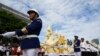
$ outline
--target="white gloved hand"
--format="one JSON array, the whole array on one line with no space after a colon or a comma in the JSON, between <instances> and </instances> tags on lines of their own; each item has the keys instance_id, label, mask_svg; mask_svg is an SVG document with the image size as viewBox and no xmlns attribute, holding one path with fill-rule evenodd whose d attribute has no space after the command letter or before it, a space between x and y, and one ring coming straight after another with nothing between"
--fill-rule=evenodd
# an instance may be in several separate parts
<instances>
[{"instance_id":1,"label":"white gloved hand","mask_svg":"<svg viewBox=\"0 0 100 56\"><path fill-rule=\"evenodd\" d=\"M11 32L7 32L3 34L1 34L5 37L11 37L15 35L15 31Z\"/></svg>"}]
</instances>

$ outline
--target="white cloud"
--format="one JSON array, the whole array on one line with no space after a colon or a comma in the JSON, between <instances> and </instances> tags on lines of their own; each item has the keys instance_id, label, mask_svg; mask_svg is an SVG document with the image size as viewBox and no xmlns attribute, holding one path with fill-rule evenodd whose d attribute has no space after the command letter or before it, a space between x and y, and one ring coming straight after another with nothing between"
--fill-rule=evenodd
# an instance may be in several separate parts
<instances>
[{"instance_id":1,"label":"white cloud","mask_svg":"<svg viewBox=\"0 0 100 56\"><path fill-rule=\"evenodd\" d=\"M81 37L85 37L87 39L97 38L100 37L100 15L99 17L100 13L100 0L2 0L4 1L0 1L0 2L5 4L13 8L22 12L26 14L26 11L30 8L34 8L38 9L40 13L40 17L42 18L43 22L43 27L41 35L43 36L46 34L44 34L46 30L48 25L51 24L49 25L59 25L62 27L59 27L60 29L57 30L58 26L55 28L57 31L62 33L67 36L67 37L71 39L71 37L72 39L74 35L79 35ZM62 24L63 24L65 25L60 25Z\"/></svg>"}]
</instances>

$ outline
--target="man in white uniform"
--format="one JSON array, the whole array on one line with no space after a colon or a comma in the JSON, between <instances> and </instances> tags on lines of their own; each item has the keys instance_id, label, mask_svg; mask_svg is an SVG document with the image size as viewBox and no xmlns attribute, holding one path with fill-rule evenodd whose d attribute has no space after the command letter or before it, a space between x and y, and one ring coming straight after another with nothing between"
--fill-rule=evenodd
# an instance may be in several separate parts
<instances>
[{"instance_id":1,"label":"man in white uniform","mask_svg":"<svg viewBox=\"0 0 100 56\"><path fill-rule=\"evenodd\" d=\"M84 38L81 38L81 42L80 47L81 47L81 51L86 51L86 41L85 43Z\"/></svg>"}]
</instances>

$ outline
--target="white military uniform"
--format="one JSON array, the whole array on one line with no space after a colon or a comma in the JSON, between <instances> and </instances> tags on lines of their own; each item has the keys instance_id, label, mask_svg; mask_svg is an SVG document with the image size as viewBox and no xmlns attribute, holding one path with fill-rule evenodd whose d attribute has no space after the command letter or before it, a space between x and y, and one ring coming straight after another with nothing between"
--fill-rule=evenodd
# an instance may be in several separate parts
<instances>
[{"instance_id":1,"label":"white military uniform","mask_svg":"<svg viewBox=\"0 0 100 56\"><path fill-rule=\"evenodd\" d=\"M86 49L86 42L81 42L80 47L81 45L81 51L86 51L87 47Z\"/></svg>"}]
</instances>

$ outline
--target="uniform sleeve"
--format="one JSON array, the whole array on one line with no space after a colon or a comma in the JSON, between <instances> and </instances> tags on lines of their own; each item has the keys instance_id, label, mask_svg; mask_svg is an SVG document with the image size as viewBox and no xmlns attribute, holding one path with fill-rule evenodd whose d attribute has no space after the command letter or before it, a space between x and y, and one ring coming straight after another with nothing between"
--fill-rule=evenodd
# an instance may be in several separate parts
<instances>
[{"instance_id":1,"label":"uniform sleeve","mask_svg":"<svg viewBox=\"0 0 100 56\"><path fill-rule=\"evenodd\" d=\"M77 45L78 46L80 46L80 40L78 40Z\"/></svg>"},{"instance_id":2,"label":"uniform sleeve","mask_svg":"<svg viewBox=\"0 0 100 56\"><path fill-rule=\"evenodd\" d=\"M42 27L41 26L41 20L37 20L31 23L31 24L27 26L22 29L20 29L16 31L16 35L21 36L26 34L30 33L38 28ZM25 31L23 31L24 28ZM27 33L26 32L27 30Z\"/></svg>"},{"instance_id":3,"label":"uniform sleeve","mask_svg":"<svg viewBox=\"0 0 100 56\"><path fill-rule=\"evenodd\" d=\"M29 33L30 33L35 30L41 27L41 20L37 20L31 23L31 24L26 27L26 28L28 32Z\"/></svg>"},{"instance_id":4,"label":"uniform sleeve","mask_svg":"<svg viewBox=\"0 0 100 56\"><path fill-rule=\"evenodd\" d=\"M21 36L25 34L20 30L22 29L18 29L17 31L16 29L16 35Z\"/></svg>"}]
</instances>

